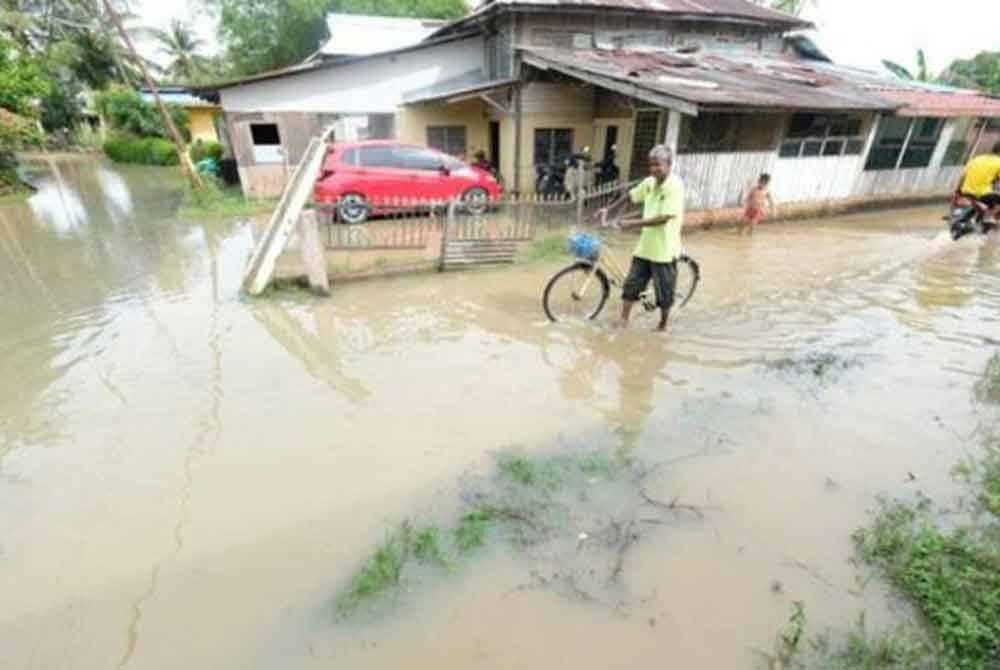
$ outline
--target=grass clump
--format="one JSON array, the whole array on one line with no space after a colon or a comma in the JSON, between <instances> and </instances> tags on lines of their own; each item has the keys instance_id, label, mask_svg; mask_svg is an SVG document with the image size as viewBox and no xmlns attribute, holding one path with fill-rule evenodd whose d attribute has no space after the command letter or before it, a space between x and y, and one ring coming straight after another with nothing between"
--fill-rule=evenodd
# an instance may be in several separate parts
<instances>
[{"instance_id":1,"label":"grass clump","mask_svg":"<svg viewBox=\"0 0 1000 670\"><path fill-rule=\"evenodd\" d=\"M932 651L925 640L904 629L873 635L867 631L863 615L856 626L836 646L827 635L813 642L813 661L799 667L807 667L814 670L931 670L938 667Z\"/></svg>"},{"instance_id":2,"label":"grass clump","mask_svg":"<svg viewBox=\"0 0 1000 670\"><path fill-rule=\"evenodd\" d=\"M204 186L199 189L193 189L189 184L186 188L178 213L179 218L190 220L205 220L235 218L252 216L270 211L273 207L273 201L246 199L238 187L223 187L218 180L208 175L202 175Z\"/></svg>"},{"instance_id":3,"label":"grass clump","mask_svg":"<svg viewBox=\"0 0 1000 670\"><path fill-rule=\"evenodd\" d=\"M460 554L466 554L485 545L486 535L490 526L495 520L492 514L486 509L464 514L454 530L454 539L456 548Z\"/></svg>"},{"instance_id":4,"label":"grass clump","mask_svg":"<svg viewBox=\"0 0 1000 670\"><path fill-rule=\"evenodd\" d=\"M568 254L567 249L567 244L565 235L551 235L534 242L521 251L520 256L520 260L528 262L549 261L566 258Z\"/></svg>"},{"instance_id":5,"label":"grass clump","mask_svg":"<svg viewBox=\"0 0 1000 670\"><path fill-rule=\"evenodd\" d=\"M416 559L422 563L446 566L447 564L442 543L441 531L435 526L431 526L424 529L415 535L413 541L413 554Z\"/></svg>"},{"instance_id":6,"label":"grass clump","mask_svg":"<svg viewBox=\"0 0 1000 670\"><path fill-rule=\"evenodd\" d=\"M855 538L861 556L870 564L880 567L893 585L918 607L928 624L930 634L939 652L942 667L966 670L1000 667L1000 545L986 540L972 529L965 528L946 532L936 527L930 520L928 502L915 505L896 502L885 503L871 526L856 533Z\"/></svg>"}]
</instances>

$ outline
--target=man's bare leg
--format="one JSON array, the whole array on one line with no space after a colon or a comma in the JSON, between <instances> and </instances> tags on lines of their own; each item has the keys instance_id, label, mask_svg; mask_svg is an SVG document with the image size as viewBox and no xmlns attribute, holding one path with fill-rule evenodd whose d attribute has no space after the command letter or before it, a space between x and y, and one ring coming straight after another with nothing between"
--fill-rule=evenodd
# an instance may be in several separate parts
<instances>
[{"instance_id":1,"label":"man's bare leg","mask_svg":"<svg viewBox=\"0 0 1000 670\"><path fill-rule=\"evenodd\" d=\"M666 331L667 327L667 323L670 311L669 308L665 309L661 309L661 318L658 326L655 331L662 332Z\"/></svg>"},{"instance_id":2,"label":"man's bare leg","mask_svg":"<svg viewBox=\"0 0 1000 670\"><path fill-rule=\"evenodd\" d=\"M623 299L621 314L620 326L623 328L627 327L629 322L631 312L633 307L635 303L634 301L624 301Z\"/></svg>"}]
</instances>

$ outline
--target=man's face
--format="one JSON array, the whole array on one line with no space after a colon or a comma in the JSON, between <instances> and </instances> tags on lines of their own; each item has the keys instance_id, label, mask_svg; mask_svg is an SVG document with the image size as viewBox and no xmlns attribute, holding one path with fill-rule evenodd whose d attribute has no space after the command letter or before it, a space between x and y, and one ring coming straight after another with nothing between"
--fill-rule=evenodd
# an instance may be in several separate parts
<instances>
[{"instance_id":1,"label":"man's face","mask_svg":"<svg viewBox=\"0 0 1000 670\"><path fill-rule=\"evenodd\" d=\"M671 163L657 160L650 160L649 166L650 174L658 181L662 181L667 178L670 174L672 166Z\"/></svg>"}]
</instances>

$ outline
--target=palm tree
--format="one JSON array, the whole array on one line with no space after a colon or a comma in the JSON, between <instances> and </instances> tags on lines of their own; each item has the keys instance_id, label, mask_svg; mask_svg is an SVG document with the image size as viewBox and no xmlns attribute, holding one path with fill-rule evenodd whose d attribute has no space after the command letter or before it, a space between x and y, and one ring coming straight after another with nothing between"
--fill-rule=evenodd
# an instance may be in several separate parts
<instances>
[{"instance_id":1,"label":"palm tree","mask_svg":"<svg viewBox=\"0 0 1000 670\"><path fill-rule=\"evenodd\" d=\"M912 71L906 67L893 61L887 60L882 61L883 66L899 78L921 82L934 82L937 78L929 71L925 52L922 48L917 50L916 65L916 70Z\"/></svg>"},{"instance_id":2,"label":"palm tree","mask_svg":"<svg viewBox=\"0 0 1000 670\"><path fill-rule=\"evenodd\" d=\"M178 83L194 81L208 66L209 60L197 52L204 47L204 42L196 35L189 25L178 19L174 19L168 30L154 29L149 32L158 44L161 52L168 57L170 62L164 69L164 74L174 82Z\"/></svg>"}]
</instances>

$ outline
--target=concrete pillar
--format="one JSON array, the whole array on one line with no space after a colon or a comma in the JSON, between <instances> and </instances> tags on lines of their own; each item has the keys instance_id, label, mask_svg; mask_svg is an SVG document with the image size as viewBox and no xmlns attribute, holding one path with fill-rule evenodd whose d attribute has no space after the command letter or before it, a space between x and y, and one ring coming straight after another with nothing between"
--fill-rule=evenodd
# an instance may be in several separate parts
<instances>
[{"instance_id":1,"label":"concrete pillar","mask_svg":"<svg viewBox=\"0 0 1000 670\"><path fill-rule=\"evenodd\" d=\"M672 150L675 155L677 154L680 130L682 121L682 116L680 112L673 110L669 110L667 114L667 121L665 125L664 144Z\"/></svg>"}]
</instances>

